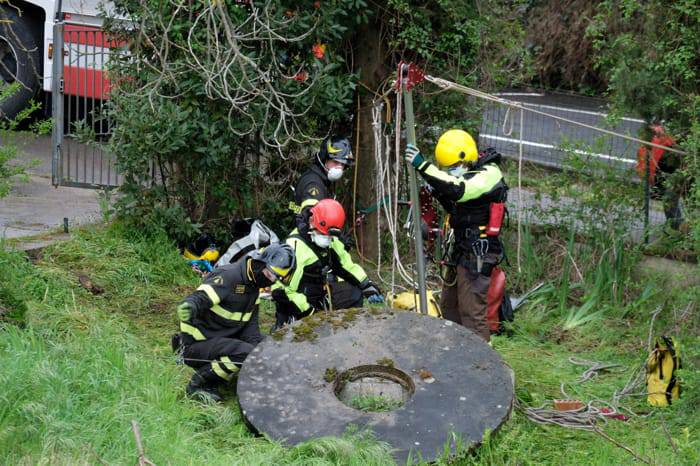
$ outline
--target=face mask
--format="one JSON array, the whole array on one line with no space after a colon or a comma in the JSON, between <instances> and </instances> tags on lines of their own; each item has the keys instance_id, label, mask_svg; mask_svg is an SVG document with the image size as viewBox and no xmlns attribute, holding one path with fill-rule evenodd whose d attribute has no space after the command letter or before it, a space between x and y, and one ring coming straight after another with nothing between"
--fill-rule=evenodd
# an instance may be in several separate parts
<instances>
[{"instance_id":1,"label":"face mask","mask_svg":"<svg viewBox=\"0 0 700 466\"><path fill-rule=\"evenodd\" d=\"M314 243L315 244L320 247L325 249L326 248L330 247L332 239L333 238L329 235L325 235L317 233L312 232L311 234L311 238Z\"/></svg>"},{"instance_id":2,"label":"face mask","mask_svg":"<svg viewBox=\"0 0 700 466\"><path fill-rule=\"evenodd\" d=\"M266 267L265 263L256 260L252 260L251 268L252 272L253 279L257 287L261 288L265 288L271 286L274 282L265 275L263 271Z\"/></svg>"},{"instance_id":3,"label":"face mask","mask_svg":"<svg viewBox=\"0 0 700 466\"><path fill-rule=\"evenodd\" d=\"M337 167L333 167L328 170L327 176L330 182L331 181L335 181L340 180L343 174L343 168Z\"/></svg>"},{"instance_id":4,"label":"face mask","mask_svg":"<svg viewBox=\"0 0 700 466\"><path fill-rule=\"evenodd\" d=\"M455 177L459 177L466 173L467 169L461 166L455 166L447 169L447 173L451 176Z\"/></svg>"}]
</instances>

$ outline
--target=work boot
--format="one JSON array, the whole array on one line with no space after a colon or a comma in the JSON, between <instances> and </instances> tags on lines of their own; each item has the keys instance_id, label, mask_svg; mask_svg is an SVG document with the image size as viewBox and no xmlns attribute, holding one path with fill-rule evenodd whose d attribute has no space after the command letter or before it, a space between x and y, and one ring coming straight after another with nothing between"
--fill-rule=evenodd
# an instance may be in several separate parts
<instances>
[{"instance_id":1,"label":"work boot","mask_svg":"<svg viewBox=\"0 0 700 466\"><path fill-rule=\"evenodd\" d=\"M221 402L222 398L217 389L215 384L209 381L208 381L197 372L195 372L192 377L186 388L186 393L190 398L202 401Z\"/></svg>"}]
</instances>

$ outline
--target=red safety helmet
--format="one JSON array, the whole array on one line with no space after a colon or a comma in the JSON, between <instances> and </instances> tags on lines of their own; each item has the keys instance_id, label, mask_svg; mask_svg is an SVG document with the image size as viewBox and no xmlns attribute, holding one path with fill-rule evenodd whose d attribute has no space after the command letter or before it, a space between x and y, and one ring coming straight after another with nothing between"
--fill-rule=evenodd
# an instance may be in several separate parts
<instances>
[{"instance_id":1,"label":"red safety helmet","mask_svg":"<svg viewBox=\"0 0 700 466\"><path fill-rule=\"evenodd\" d=\"M345 222L345 213L341 204L333 199L323 199L311 208L310 226L325 235L338 234L343 227Z\"/></svg>"}]
</instances>

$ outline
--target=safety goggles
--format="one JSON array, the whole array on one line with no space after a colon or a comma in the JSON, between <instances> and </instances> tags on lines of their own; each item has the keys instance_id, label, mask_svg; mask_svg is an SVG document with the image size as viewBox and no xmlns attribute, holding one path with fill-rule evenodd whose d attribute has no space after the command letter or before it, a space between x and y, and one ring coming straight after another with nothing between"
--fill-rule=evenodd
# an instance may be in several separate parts
<instances>
[{"instance_id":1,"label":"safety goggles","mask_svg":"<svg viewBox=\"0 0 700 466\"><path fill-rule=\"evenodd\" d=\"M292 274L290 269L286 269L277 267L269 265L265 268L268 270L280 281L284 283L288 283L291 279Z\"/></svg>"}]
</instances>

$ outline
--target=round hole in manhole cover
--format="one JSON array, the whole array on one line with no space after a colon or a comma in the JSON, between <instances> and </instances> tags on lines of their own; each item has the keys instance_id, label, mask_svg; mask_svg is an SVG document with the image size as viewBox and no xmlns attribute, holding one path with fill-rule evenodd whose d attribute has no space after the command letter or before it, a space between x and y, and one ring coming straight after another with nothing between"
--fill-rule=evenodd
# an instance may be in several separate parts
<instances>
[{"instance_id":1,"label":"round hole in manhole cover","mask_svg":"<svg viewBox=\"0 0 700 466\"><path fill-rule=\"evenodd\" d=\"M394 410L404 405L411 397L415 390L415 386L410 376L401 370L392 367L377 365L360 365L352 368L338 374L334 383L334 393L339 400L349 407L366 412L385 412Z\"/></svg>"}]
</instances>

